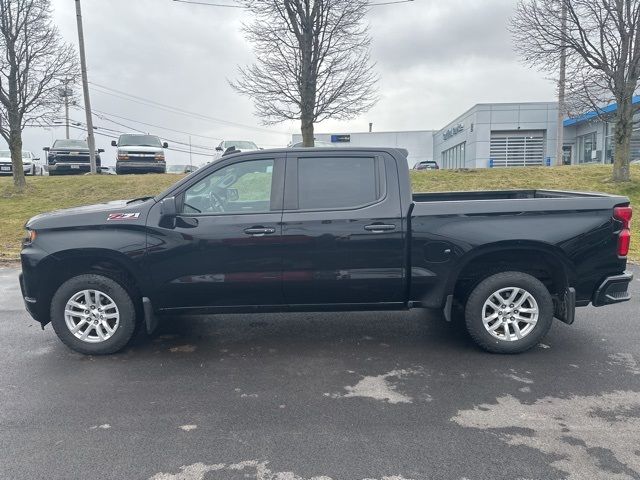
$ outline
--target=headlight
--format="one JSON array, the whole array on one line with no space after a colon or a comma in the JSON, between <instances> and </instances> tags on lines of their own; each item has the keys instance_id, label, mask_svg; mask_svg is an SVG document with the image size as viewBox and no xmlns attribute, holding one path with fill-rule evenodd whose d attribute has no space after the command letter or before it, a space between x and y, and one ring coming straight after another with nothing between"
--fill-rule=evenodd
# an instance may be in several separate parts
<instances>
[{"instance_id":1,"label":"headlight","mask_svg":"<svg viewBox=\"0 0 640 480\"><path fill-rule=\"evenodd\" d=\"M37 236L37 234L35 230L27 229L25 231L25 236L23 240L23 245L28 245L32 244L35 240Z\"/></svg>"},{"instance_id":2,"label":"headlight","mask_svg":"<svg viewBox=\"0 0 640 480\"><path fill-rule=\"evenodd\" d=\"M117 159L120 160L129 160L129 158L128 154L118 154Z\"/></svg>"},{"instance_id":3,"label":"headlight","mask_svg":"<svg viewBox=\"0 0 640 480\"><path fill-rule=\"evenodd\" d=\"M165 156L164 153L157 153L155 156L155 160L159 161L163 161L165 160Z\"/></svg>"}]
</instances>

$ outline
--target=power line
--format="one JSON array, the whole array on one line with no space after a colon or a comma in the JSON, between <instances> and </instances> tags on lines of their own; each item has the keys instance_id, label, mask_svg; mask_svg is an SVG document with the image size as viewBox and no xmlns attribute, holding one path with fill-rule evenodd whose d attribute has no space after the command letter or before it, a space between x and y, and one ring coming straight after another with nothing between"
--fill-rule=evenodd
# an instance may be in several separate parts
<instances>
[{"instance_id":1,"label":"power line","mask_svg":"<svg viewBox=\"0 0 640 480\"><path fill-rule=\"evenodd\" d=\"M288 133L251 126L234 122L224 120L195 112L188 111L180 108L158 102L135 95L129 94L125 92L91 82L93 86L107 91L97 90L93 90L99 93L109 95L129 101L147 106L151 106L163 110L199 119L230 126L262 132L289 136Z\"/></svg>"},{"instance_id":2,"label":"power line","mask_svg":"<svg viewBox=\"0 0 640 480\"><path fill-rule=\"evenodd\" d=\"M107 116L133 122L139 124L177 133L213 140L223 140L222 138L203 135L191 132L184 131L158 125L154 124L146 123L139 120L133 119L110 113L94 109L93 111Z\"/></svg>"},{"instance_id":3,"label":"power line","mask_svg":"<svg viewBox=\"0 0 640 480\"><path fill-rule=\"evenodd\" d=\"M214 3L210 3L201 1L193 0L172 0L175 2L181 3L198 5L205 6L217 7L234 8L246 8L241 5L237 5ZM369 6L381 6L397 4L412 2L416 0L392 0L390 1L381 2L375 3L369 3Z\"/></svg>"},{"instance_id":4,"label":"power line","mask_svg":"<svg viewBox=\"0 0 640 480\"><path fill-rule=\"evenodd\" d=\"M95 126L96 131L95 134L117 140L120 135L129 133L124 131L101 126L99 127ZM205 156L211 156L215 148L197 145L191 145L191 147L208 152L209 153L199 152L192 152L195 154ZM82 123L74 120L75 125L70 125L71 128L79 129L81 130L87 126ZM189 146L189 144L168 138L162 137L166 140L172 143L185 146ZM184 153L189 153L189 150L170 147L168 150ZM118 124L131 130L136 130L126 125ZM146 133L141 131L137 131L141 133Z\"/></svg>"},{"instance_id":5,"label":"power line","mask_svg":"<svg viewBox=\"0 0 640 480\"><path fill-rule=\"evenodd\" d=\"M103 120L108 121L125 128L135 131L139 133L145 134L149 133L144 131L122 123L118 122L97 114L97 116ZM163 136L164 140L177 144L180 144L185 146L189 146L190 144L188 143L166 137ZM193 147L196 148L213 151L214 149L213 147L203 146L199 145L190 145ZM116 130L107 128L105 129L124 134L128 132L123 132Z\"/></svg>"},{"instance_id":6,"label":"power line","mask_svg":"<svg viewBox=\"0 0 640 480\"><path fill-rule=\"evenodd\" d=\"M216 7L237 8L244 8L244 7L240 5L220 4L210 3L193 0L172 0L175 2L189 4L201 5L208 6Z\"/></svg>"},{"instance_id":7,"label":"power line","mask_svg":"<svg viewBox=\"0 0 640 480\"><path fill-rule=\"evenodd\" d=\"M369 6L381 6L397 4L413 2L415 0L395 0L391 1L374 3L369 4Z\"/></svg>"}]
</instances>

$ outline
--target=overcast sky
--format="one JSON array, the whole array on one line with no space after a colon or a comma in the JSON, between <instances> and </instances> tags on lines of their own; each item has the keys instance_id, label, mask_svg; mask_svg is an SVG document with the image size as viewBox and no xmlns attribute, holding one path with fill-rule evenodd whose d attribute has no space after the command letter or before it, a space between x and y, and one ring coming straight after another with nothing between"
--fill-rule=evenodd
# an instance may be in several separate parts
<instances>
[{"instance_id":1,"label":"overcast sky","mask_svg":"<svg viewBox=\"0 0 640 480\"><path fill-rule=\"evenodd\" d=\"M277 126L264 127L254 115L251 101L235 93L226 81L237 75L237 65L250 63L253 58L251 47L244 39L240 30L243 21L252 20L243 9L209 7L164 0L83 0L83 10L89 78L96 86L92 88L91 99L95 111L122 117L110 117L122 126L95 116L97 127L128 131L135 129L156 133L177 148L189 148L176 142L188 143L188 135L141 124L136 121L205 136L192 138L193 145L212 147L222 139L250 139L265 147L286 145L299 127L297 123L287 122ZM554 99L554 87L543 75L520 64L513 50L507 24L515 6L515 0L416 0L411 3L374 7L369 16L373 41L372 54L381 78L379 86L380 101L370 112L348 122L327 121L316 126L316 132L342 131L366 131L370 121L378 131L439 129L475 103L486 102L548 101ZM65 40L77 45L74 2L70 0L52 0L55 19ZM25 133L25 149L42 152L40 148L65 135L63 126L46 131L31 129ZM206 116L210 119L181 115L124 99L122 94L109 94L97 85ZM106 148L105 164L115 164L109 138L97 136L98 147ZM171 163L188 163L188 155L169 151L168 158ZM84 122L84 112L73 109L71 117ZM195 164L208 160L205 156L193 156ZM83 138L81 130L72 130L72 137ZM216 3L233 3L229 0L217 0Z\"/></svg>"}]
</instances>

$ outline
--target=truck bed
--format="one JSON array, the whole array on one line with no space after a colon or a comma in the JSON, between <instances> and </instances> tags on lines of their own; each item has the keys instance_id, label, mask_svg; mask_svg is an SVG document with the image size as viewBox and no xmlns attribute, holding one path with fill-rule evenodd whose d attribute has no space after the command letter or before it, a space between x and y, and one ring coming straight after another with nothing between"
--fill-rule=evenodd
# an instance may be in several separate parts
<instances>
[{"instance_id":1,"label":"truck bed","mask_svg":"<svg viewBox=\"0 0 640 480\"><path fill-rule=\"evenodd\" d=\"M503 200L526 199L548 199L571 198L581 198L590 197L594 198L611 197L611 195L596 193L565 191L530 189L532 190L512 190L490 191L472 191L450 192L413 193L413 202L467 201L472 200Z\"/></svg>"},{"instance_id":2,"label":"truck bed","mask_svg":"<svg viewBox=\"0 0 640 480\"><path fill-rule=\"evenodd\" d=\"M491 214L500 213L568 211L603 210L611 211L615 206L628 204L628 199L622 196L599 193L530 189L530 190L481 191L451 192L413 193L412 198L414 206L412 216L450 215L471 214Z\"/></svg>"}]
</instances>

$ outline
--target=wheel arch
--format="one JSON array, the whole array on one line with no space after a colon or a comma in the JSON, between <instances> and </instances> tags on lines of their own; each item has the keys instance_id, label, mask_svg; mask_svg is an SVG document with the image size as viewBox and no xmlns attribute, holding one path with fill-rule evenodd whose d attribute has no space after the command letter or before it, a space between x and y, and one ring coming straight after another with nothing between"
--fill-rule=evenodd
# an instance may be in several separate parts
<instances>
[{"instance_id":1,"label":"wheel arch","mask_svg":"<svg viewBox=\"0 0 640 480\"><path fill-rule=\"evenodd\" d=\"M38 274L41 279L46 279L46 283L40 283L39 296L43 304L48 305L55 292L65 281L79 274L92 273L101 274L118 282L129 292L137 308L142 308L141 300L143 295L148 291L149 285L139 266L127 256L117 251L91 248L93 249L71 249L57 252L44 259L38 267Z\"/></svg>"},{"instance_id":2,"label":"wheel arch","mask_svg":"<svg viewBox=\"0 0 640 480\"><path fill-rule=\"evenodd\" d=\"M498 242L482 246L471 251L462 257L448 279L446 290L448 295L453 295L458 297L466 295L481 281L491 275L503 271L520 271L528 273L542 281L552 294L561 294L569 286L575 283L575 269L572 263L560 248L543 242L531 241L520 241L516 242Z\"/></svg>"}]
</instances>

